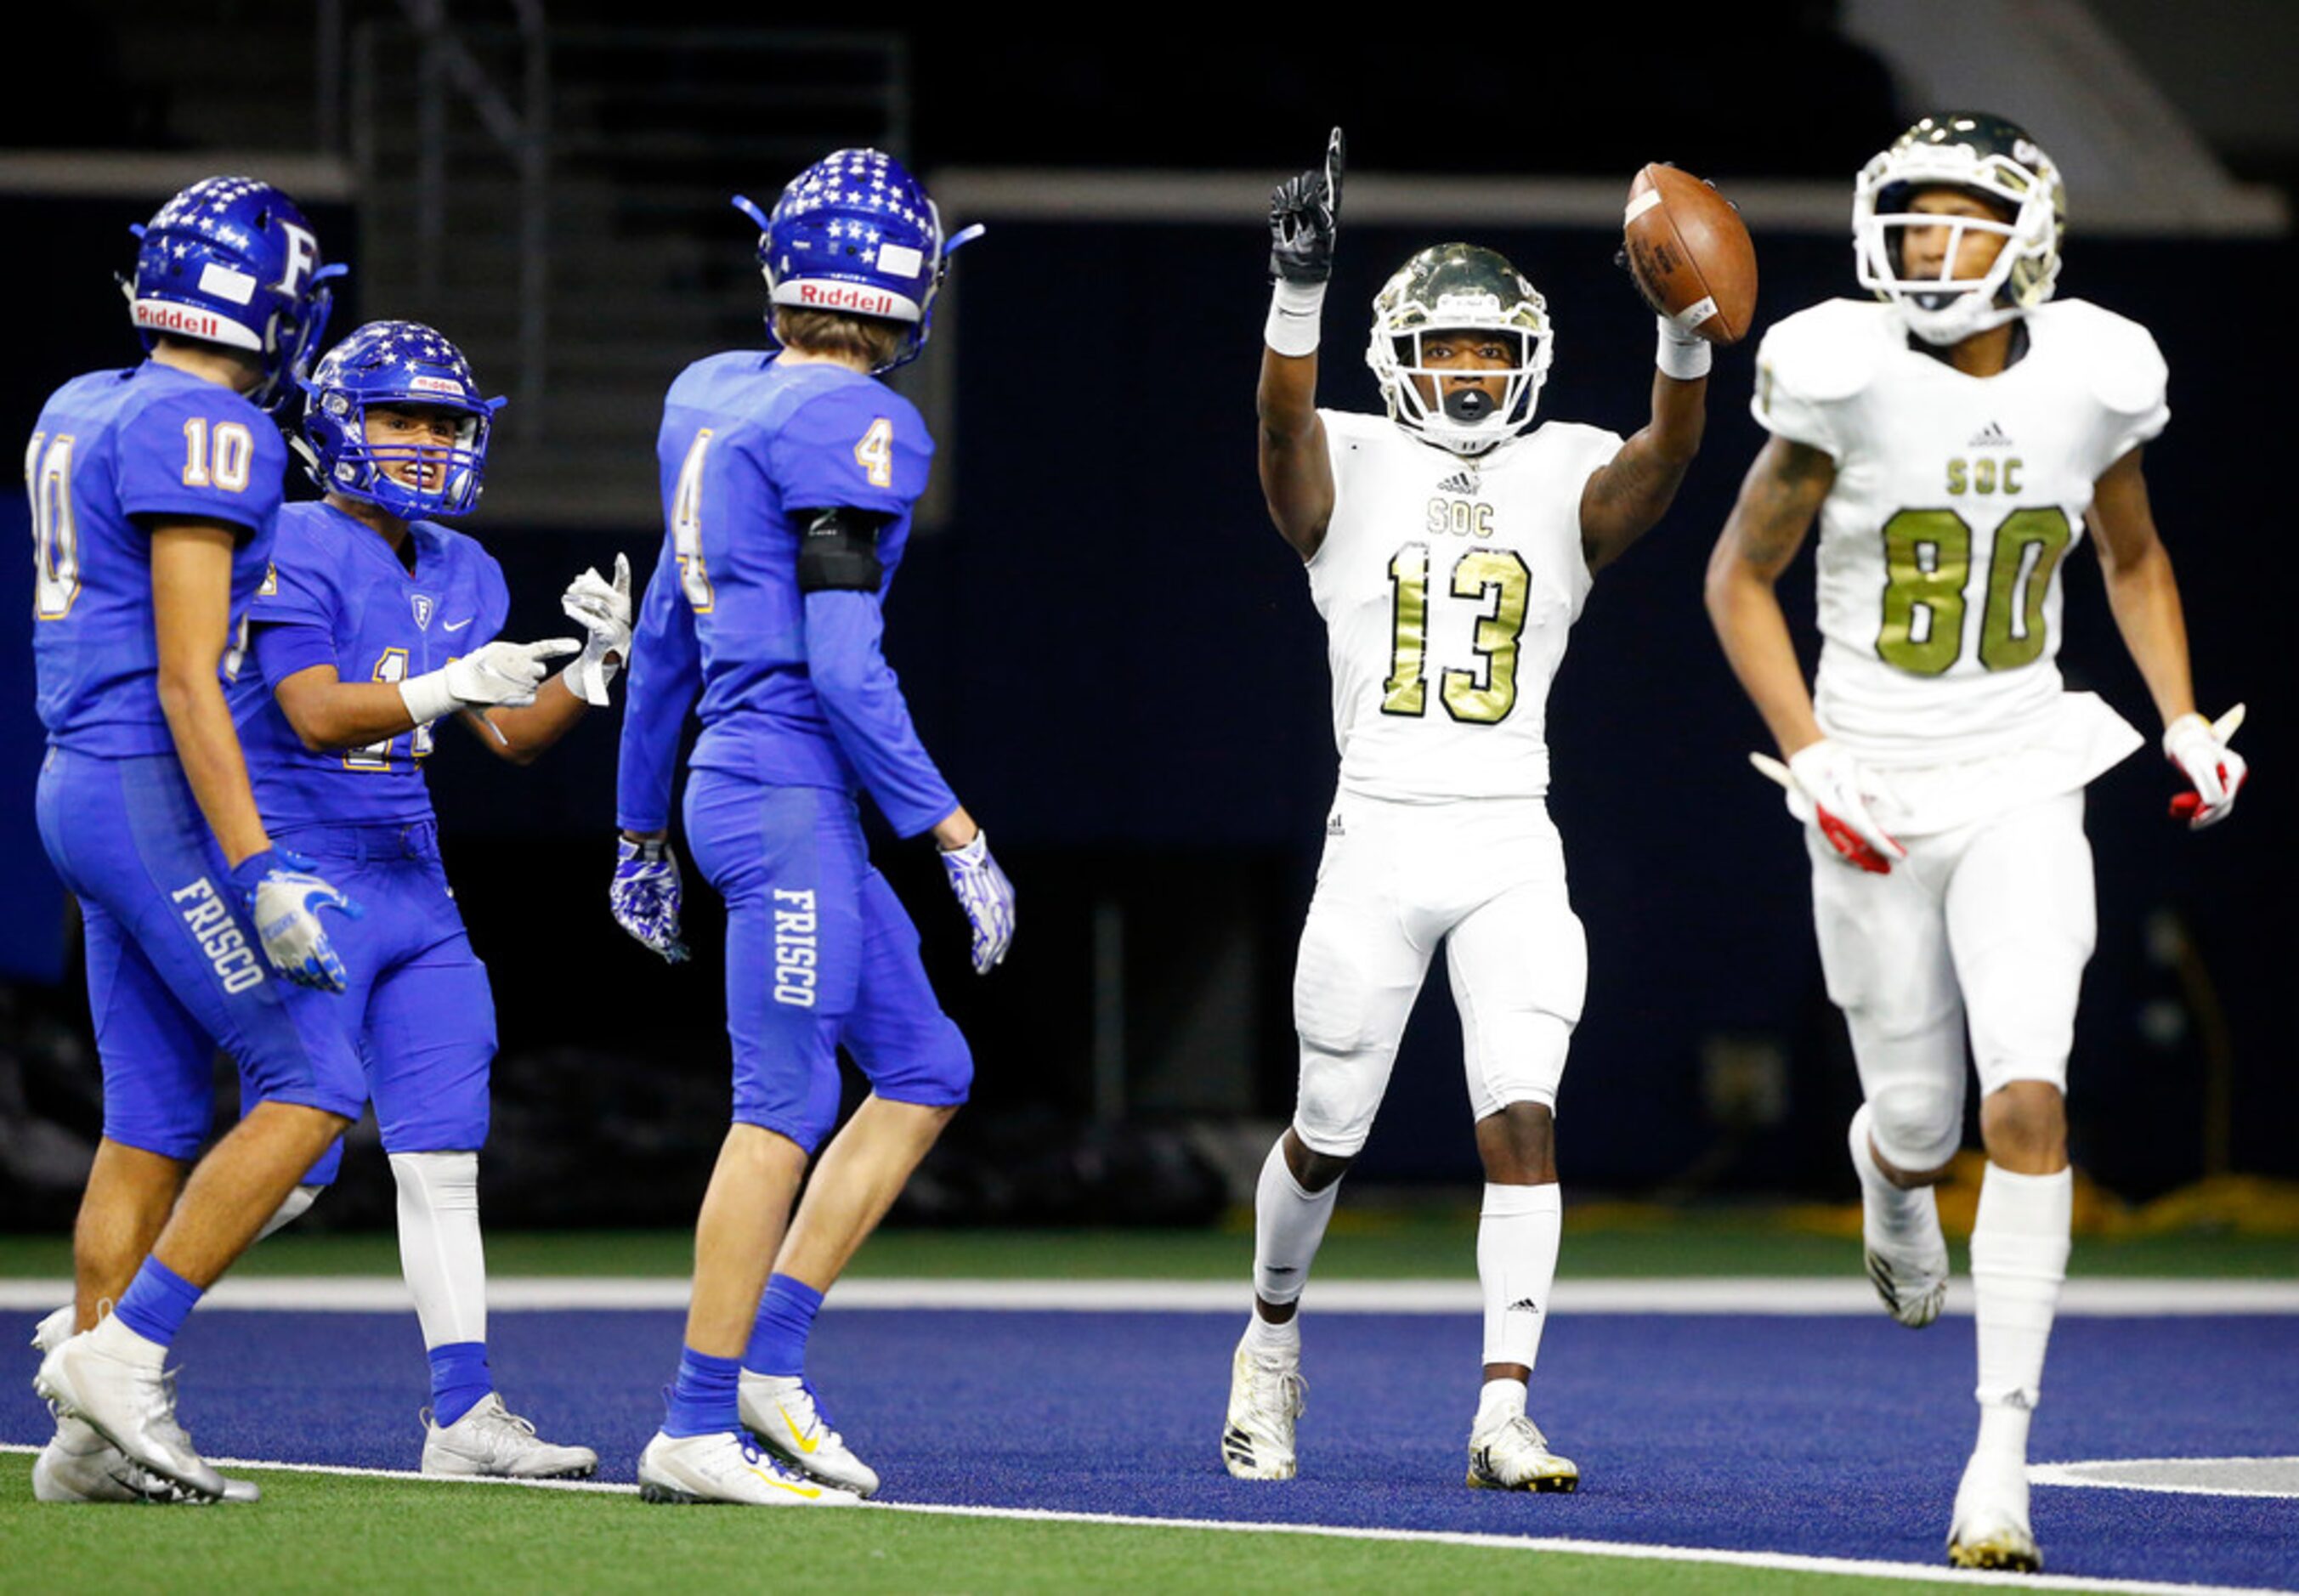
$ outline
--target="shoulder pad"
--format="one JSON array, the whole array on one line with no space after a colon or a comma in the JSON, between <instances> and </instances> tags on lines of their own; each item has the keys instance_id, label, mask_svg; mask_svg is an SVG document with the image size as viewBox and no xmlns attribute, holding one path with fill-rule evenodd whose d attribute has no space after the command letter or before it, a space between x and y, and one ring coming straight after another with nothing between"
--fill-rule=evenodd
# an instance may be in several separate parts
<instances>
[{"instance_id":1,"label":"shoulder pad","mask_svg":"<svg viewBox=\"0 0 2299 1596\"><path fill-rule=\"evenodd\" d=\"M1324 424L1329 443L1344 440L1357 442L1400 431L1386 416L1358 412L1321 409L1318 412Z\"/></svg>"},{"instance_id":2,"label":"shoulder pad","mask_svg":"<svg viewBox=\"0 0 2299 1596\"><path fill-rule=\"evenodd\" d=\"M1884 356L1905 334L1897 315L1888 304L1847 299L1826 301L1781 320L1767 330L1758 351L1758 364L1777 388L1812 403L1846 400L1863 391L1877 375Z\"/></svg>"},{"instance_id":3,"label":"shoulder pad","mask_svg":"<svg viewBox=\"0 0 2299 1596\"><path fill-rule=\"evenodd\" d=\"M2082 361L2086 386L2095 399L2108 411L2126 416L2148 414L2164 403L2168 377L2167 364L2151 333L2141 324L2084 300L2052 301L2029 312L2031 322L2039 322L2063 337L2066 346Z\"/></svg>"}]
</instances>

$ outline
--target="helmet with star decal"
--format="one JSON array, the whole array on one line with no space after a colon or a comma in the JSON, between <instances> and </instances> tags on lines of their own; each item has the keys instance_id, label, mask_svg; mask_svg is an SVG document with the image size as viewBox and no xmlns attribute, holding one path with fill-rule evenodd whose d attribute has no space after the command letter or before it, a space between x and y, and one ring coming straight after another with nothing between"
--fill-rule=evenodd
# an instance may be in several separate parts
<instances>
[{"instance_id":1,"label":"helmet with star decal","mask_svg":"<svg viewBox=\"0 0 2299 1596\"><path fill-rule=\"evenodd\" d=\"M364 324L328 353L305 385L309 396L301 437L295 442L313 480L323 491L372 503L403 519L461 515L474 507L480 495L493 416L505 401L483 397L466 357L453 343L427 325L406 320L382 320ZM452 443L377 441L369 436L369 411L378 408L447 412L454 423Z\"/></svg>"}]
</instances>

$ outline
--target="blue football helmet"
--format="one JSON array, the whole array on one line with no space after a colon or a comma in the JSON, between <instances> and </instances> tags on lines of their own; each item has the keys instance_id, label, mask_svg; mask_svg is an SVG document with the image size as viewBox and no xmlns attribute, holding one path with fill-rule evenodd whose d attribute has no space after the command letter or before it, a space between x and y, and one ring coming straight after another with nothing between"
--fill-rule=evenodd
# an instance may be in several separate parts
<instances>
[{"instance_id":1,"label":"blue football helmet","mask_svg":"<svg viewBox=\"0 0 2299 1596\"><path fill-rule=\"evenodd\" d=\"M465 357L452 343L427 325L403 320L364 324L328 353L304 385L308 398L298 449L313 480L323 491L372 503L403 520L459 515L471 511L480 495L493 415L506 401L483 398ZM367 435L368 410L379 406L449 411L458 417L454 444L372 444ZM420 487L399 479L391 469L411 464L422 466Z\"/></svg>"},{"instance_id":2,"label":"blue football helmet","mask_svg":"<svg viewBox=\"0 0 2299 1596\"><path fill-rule=\"evenodd\" d=\"M178 194L135 233L141 241L132 281L125 284L132 316L148 352L162 334L224 345L257 355L265 375L249 397L270 409L295 390L325 328L333 296L326 283L345 269L322 263L316 237L293 199L269 184L241 176L203 179Z\"/></svg>"},{"instance_id":3,"label":"blue football helmet","mask_svg":"<svg viewBox=\"0 0 2299 1596\"><path fill-rule=\"evenodd\" d=\"M903 365L921 353L929 337L933 302L946 275L948 256L984 230L978 224L945 241L937 208L917 180L892 157L872 148L837 150L792 179L768 216L740 195L733 202L761 228L757 254L774 305L879 318L909 325L901 352L882 371Z\"/></svg>"}]
</instances>

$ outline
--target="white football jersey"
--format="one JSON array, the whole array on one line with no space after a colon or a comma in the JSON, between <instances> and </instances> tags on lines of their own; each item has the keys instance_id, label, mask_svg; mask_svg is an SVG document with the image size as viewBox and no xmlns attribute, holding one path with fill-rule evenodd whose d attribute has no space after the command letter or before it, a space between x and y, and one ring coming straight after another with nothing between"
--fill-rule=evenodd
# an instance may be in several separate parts
<instances>
[{"instance_id":1,"label":"white football jersey","mask_svg":"<svg viewBox=\"0 0 2299 1596\"><path fill-rule=\"evenodd\" d=\"M1544 733L1546 696L1592 581L1582 550L1579 508L1586 480L1622 447L1619 436L1594 427L1550 421L1473 461L1414 438L1383 416L1322 411L1337 497L1324 543L1307 565L1315 603L1326 621L1341 788L1369 796L1403 802L1546 795L1549 768Z\"/></svg>"},{"instance_id":2,"label":"white football jersey","mask_svg":"<svg viewBox=\"0 0 2299 1596\"><path fill-rule=\"evenodd\" d=\"M1977 379L1911 346L1905 325L1890 305L1838 299L1782 320L1764 338L1752 409L1769 431L1830 453L1838 472L1820 516L1816 586L1823 646L1813 701L1822 727L1873 765L1933 766L2020 749L2048 736L2065 711L2058 667L2063 559L2081 538L2095 482L2121 455L2159 434L2168 420L2165 364L2151 336L2139 325L2083 301L2051 301L2027 312L2028 351L2000 375Z\"/></svg>"}]
</instances>

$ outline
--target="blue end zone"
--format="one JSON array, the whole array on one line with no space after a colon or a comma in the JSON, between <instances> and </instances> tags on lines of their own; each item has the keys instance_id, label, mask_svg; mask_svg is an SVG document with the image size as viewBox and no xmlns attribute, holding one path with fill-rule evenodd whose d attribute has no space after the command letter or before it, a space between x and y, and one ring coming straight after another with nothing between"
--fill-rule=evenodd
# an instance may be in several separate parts
<instances>
[{"instance_id":1,"label":"blue end zone","mask_svg":"<svg viewBox=\"0 0 2299 1596\"><path fill-rule=\"evenodd\" d=\"M1300 1431L1301 1478L1289 1484L1232 1482L1216 1449L1237 1322L1216 1314L838 1311L834 1301L815 1335L810 1370L845 1435L885 1476L887 1499L1084 1511L1541 1535L1937 1563L1973 1422L1970 1320L1917 1334L1874 1318L1599 1315L1556 1321L1547 1334L1532 1412L1584 1479L1573 1497L1475 1492L1464 1488L1466 1427L1477 1393L1478 1326L1470 1317L1304 1316L1308 1406ZM2056 1329L2032 1454L2038 1459L2289 1454L2299 1401L2299 1336L2288 1318L2063 1319ZM178 1344L187 1368L181 1413L204 1451L216 1455L413 1469L426 1366L411 1315L215 1311L196 1316ZM604 1478L629 1481L675 1363L680 1320L670 1312L502 1312L491 1322L494 1366L509 1401L552 1439L597 1446ZM2191 1583L2286 1584L2299 1574L2299 1504L2282 1500L2038 1487L2033 1514L2051 1572ZM24 1377L0 1389L0 1439L45 1440L46 1421ZM23 1344L33 1316L0 1313L0 1335Z\"/></svg>"}]
</instances>

